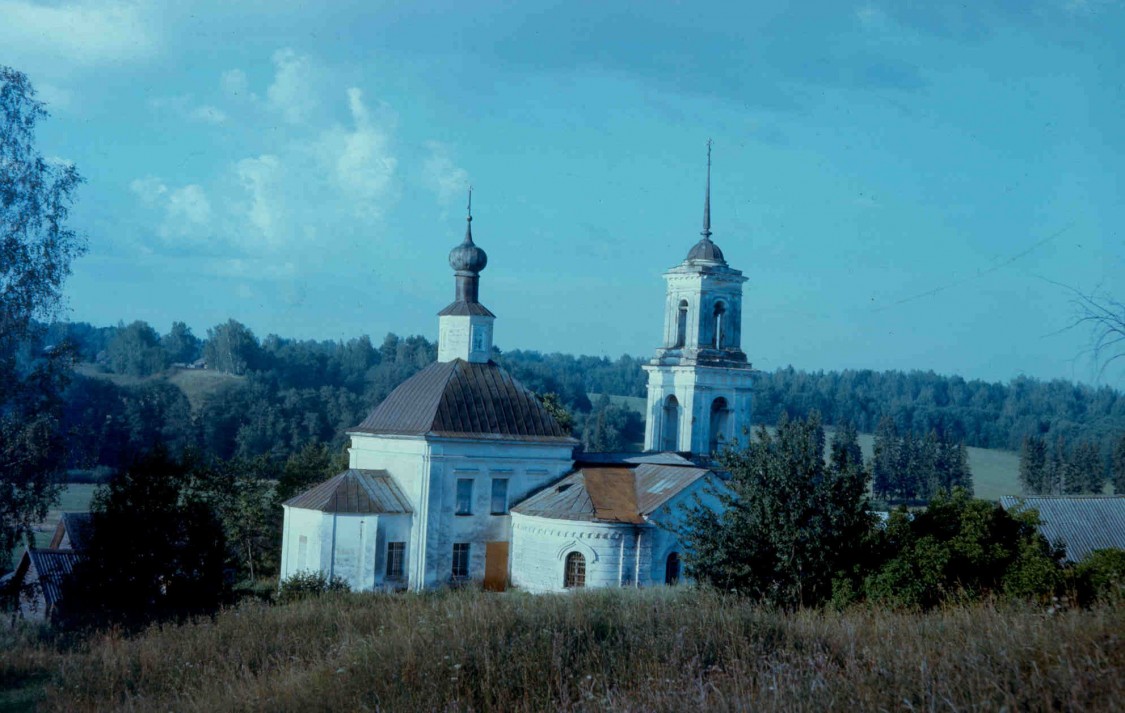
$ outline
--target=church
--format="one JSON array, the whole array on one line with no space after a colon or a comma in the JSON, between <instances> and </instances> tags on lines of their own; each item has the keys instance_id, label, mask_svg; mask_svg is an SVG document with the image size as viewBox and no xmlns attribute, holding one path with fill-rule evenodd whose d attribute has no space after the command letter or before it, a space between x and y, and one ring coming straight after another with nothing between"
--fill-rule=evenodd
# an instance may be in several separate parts
<instances>
[{"instance_id":1,"label":"church","mask_svg":"<svg viewBox=\"0 0 1125 713\"><path fill-rule=\"evenodd\" d=\"M549 592L581 587L673 585L681 578L681 548L672 526L696 496L717 507L711 486L721 487L721 475L710 468L714 452L737 440L750 423L753 370L740 346L742 287L747 278L727 264L710 231L710 154L701 238L680 264L668 270L663 340L649 364L644 453L588 453L560 426L537 397L491 358L496 315L480 302L480 278L489 258L473 241L471 203L464 241L448 254L455 281L455 299L438 313L438 360L402 383L350 432L349 469L285 502L281 578L312 570L345 580L353 591L419 590L474 583L496 591L512 586L530 592Z\"/></svg>"}]
</instances>

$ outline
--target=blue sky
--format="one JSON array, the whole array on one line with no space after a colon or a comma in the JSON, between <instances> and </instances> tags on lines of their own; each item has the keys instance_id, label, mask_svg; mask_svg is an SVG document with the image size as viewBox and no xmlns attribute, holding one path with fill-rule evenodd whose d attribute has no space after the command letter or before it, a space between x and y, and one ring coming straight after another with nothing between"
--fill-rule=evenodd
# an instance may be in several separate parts
<instances>
[{"instance_id":1,"label":"blue sky","mask_svg":"<svg viewBox=\"0 0 1125 713\"><path fill-rule=\"evenodd\" d=\"M465 187L474 185L474 235L491 259L482 277L481 300L497 314L497 346L605 355L650 354L662 331L663 271L679 262L699 236L707 138L714 139L713 234L732 265L747 273L743 346L756 367L923 369L1002 381L1023 374L1123 385L1125 371L1097 373L1085 330L1065 330L1076 314L1063 284L1123 295L1125 250L1121 172L1125 155L1125 7L1109 1L655 4L621 3L236 3L56 2L0 1L0 62L27 72L54 113L39 135L43 153L76 163L87 180L73 218L90 242L67 287L72 319L104 324L143 318L165 332L173 320L185 320L199 333L232 316L259 334L319 338L418 333L436 337L436 312L452 299L453 280L445 258L463 233Z\"/></svg>"}]
</instances>

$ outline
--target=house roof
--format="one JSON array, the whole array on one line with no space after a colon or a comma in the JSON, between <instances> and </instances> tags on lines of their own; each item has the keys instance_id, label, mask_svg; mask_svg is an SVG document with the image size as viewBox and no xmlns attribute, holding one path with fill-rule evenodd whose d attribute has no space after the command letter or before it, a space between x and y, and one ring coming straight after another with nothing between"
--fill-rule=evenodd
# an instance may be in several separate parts
<instances>
[{"instance_id":1,"label":"house roof","mask_svg":"<svg viewBox=\"0 0 1125 713\"><path fill-rule=\"evenodd\" d=\"M494 362L476 363L456 359L448 362L436 362L400 384L365 420L349 432L400 435L429 435L446 437L558 442L572 444L577 442L567 435L535 395Z\"/></svg>"},{"instance_id":2,"label":"house roof","mask_svg":"<svg viewBox=\"0 0 1125 713\"><path fill-rule=\"evenodd\" d=\"M334 513L373 514L400 514L412 512L409 502L390 475L384 470L349 469L288 500L284 504L290 507Z\"/></svg>"},{"instance_id":3,"label":"house roof","mask_svg":"<svg viewBox=\"0 0 1125 713\"><path fill-rule=\"evenodd\" d=\"M62 514L58 525L50 543L52 549L60 548L64 537L69 541L69 549L81 551L86 549L92 535L92 515L88 512L68 512Z\"/></svg>"},{"instance_id":4,"label":"house roof","mask_svg":"<svg viewBox=\"0 0 1125 713\"><path fill-rule=\"evenodd\" d=\"M618 523L643 524L655 512L675 496L712 471L690 465L666 465L643 462L638 464L600 466L596 465L583 466L557 483L542 490L512 508L514 513L557 519Z\"/></svg>"},{"instance_id":5,"label":"house roof","mask_svg":"<svg viewBox=\"0 0 1125 713\"><path fill-rule=\"evenodd\" d=\"M1038 511L1041 523L1038 530L1053 544L1060 543L1065 544L1067 560L1078 562L1096 549L1111 548L1125 549L1125 496L1033 496L1025 497L1003 496L999 502L1005 510L1022 509L1034 509Z\"/></svg>"},{"instance_id":6,"label":"house roof","mask_svg":"<svg viewBox=\"0 0 1125 713\"><path fill-rule=\"evenodd\" d=\"M72 550L42 549L31 549L26 552L31 564L38 576L38 582L48 609L52 607L61 599L63 580L71 574L75 565L80 559L80 554Z\"/></svg>"}]
</instances>

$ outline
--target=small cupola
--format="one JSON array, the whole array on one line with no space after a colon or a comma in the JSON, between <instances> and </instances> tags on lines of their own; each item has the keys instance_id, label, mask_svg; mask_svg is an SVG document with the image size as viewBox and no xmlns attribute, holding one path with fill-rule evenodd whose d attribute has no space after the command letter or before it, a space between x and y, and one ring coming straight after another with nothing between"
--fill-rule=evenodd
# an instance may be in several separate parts
<instances>
[{"instance_id":1,"label":"small cupola","mask_svg":"<svg viewBox=\"0 0 1125 713\"><path fill-rule=\"evenodd\" d=\"M470 187L466 230L464 240L449 253L449 263L455 274L455 300L439 313L439 342L438 361L445 362L460 359L476 363L487 363L492 357L492 331L494 315L479 302L479 274L487 266L488 260L486 252L475 244L472 236L471 189Z\"/></svg>"}]
</instances>

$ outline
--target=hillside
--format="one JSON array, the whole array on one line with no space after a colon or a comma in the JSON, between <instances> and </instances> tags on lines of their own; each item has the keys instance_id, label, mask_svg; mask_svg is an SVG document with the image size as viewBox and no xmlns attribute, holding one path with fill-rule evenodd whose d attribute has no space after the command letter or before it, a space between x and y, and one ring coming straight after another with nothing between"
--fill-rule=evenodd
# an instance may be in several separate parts
<instances>
[{"instance_id":1,"label":"hillside","mask_svg":"<svg viewBox=\"0 0 1125 713\"><path fill-rule=\"evenodd\" d=\"M181 390L187 398L193 410L198 411L206 397L228 384L243 381L244 377L211 370L174 367L160 373L145 377L138 377L111 373L102 370L90 363L80 363L74 368L77 373L86 377L106 380L118 386L134 386L142 384L162 381L173 384Z\"/></svg>"}]
</instances>

